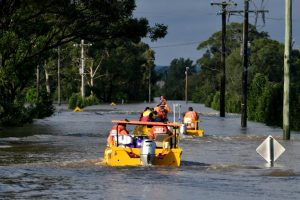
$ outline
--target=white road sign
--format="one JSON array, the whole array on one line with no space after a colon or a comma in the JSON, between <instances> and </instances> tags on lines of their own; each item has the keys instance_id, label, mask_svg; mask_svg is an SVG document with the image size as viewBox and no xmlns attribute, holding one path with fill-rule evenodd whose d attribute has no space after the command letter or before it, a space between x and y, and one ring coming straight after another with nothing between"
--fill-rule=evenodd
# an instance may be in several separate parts
<instances>
[{"instance_id":1,"label":"white road sign","mask_svg":"<svg viewBox=\"0 0 300 200\"><path fill-rule=\"evenodd\" d=\"M269 136L261 143L263 144L259 145L257 149L256 148L257 153L261 155L266 161L270 163L276 161L279 157L285 150L285 148L271 136Z\"/></svg>"}]
</instances>

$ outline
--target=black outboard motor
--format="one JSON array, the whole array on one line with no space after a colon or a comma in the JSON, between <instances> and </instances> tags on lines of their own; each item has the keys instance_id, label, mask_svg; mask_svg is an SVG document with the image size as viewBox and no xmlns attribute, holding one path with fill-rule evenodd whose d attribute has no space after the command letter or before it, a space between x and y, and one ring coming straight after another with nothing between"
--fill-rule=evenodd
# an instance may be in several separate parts
<instances>
[{"instance_id":1,"label":"black outboard motor","mask_svg":"<svg viewBox=\"0 0 300 200\"><path fill-rule=\"evenodd\" d=\"M155 151L156 145L154 141L149 139L146 139L142 141L142 143L140 151L140 157L142 165L148 166L146 165L152 165L154 161L155 155Z\"/></svg>"}]
</instances>

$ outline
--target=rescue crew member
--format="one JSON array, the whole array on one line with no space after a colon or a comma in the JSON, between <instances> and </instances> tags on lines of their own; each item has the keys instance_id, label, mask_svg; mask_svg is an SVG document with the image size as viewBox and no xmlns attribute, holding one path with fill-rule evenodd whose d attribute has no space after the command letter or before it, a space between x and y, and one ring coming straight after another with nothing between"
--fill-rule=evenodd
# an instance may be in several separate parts
<instances>
[{"instance_id":1,"label":"rescue crew member","mask_svg":"<svg viewBox=\"0 0 300 200\"><path fill-rule=\"evenodd\" d=\"M152 120L152 110L148 107L147 106L141 114L139 121L147 122Z\"/></svg>"},{"instance_id":2,"label":"rescue crew member","mask_svg":"<svg viewBox=\"0 0 300 200\"><path fill-rule=\"evenodd\" d=\"M151 139L155 139L158 134L164 134L167 136L165 137L170 136L172 135L172 132L168 130L167 126L164 126L156 125L152 127L149 132L149 138Z\"/></svg>"},{"instance_id":3,"label":"rescue crew member","mask_svg":"<svg viewBox=\"0 0 300 200\"><path fill-rule=\"evenodd\" d=\"M170 109L167 104L166 101L166 99L163 99L160 104L157 105L154 110L157 112L157 116L155 120L157 122L164 122L168 121L167 115L170 111Z\"/></svg>"},{"instance_id":4,"label":"rescue crew member","mask_svg":"<svg viewBox=\"0 0 300 200\"><path fill-rule=\"evenodd\" d=\"M183 121L184 123L187 127L187 129L198 129L198 123L199 117L198 113L194 111L192 107L189 107L187 113L186 111L183 115Z\"/></svg>"},{"instance_id":5,"label":"rescue crew member","mask_svg":"<svg viewBox=\"0 0 300 200\"><path fill-rule=\"evenodd\" d=\"M111 130L107 139L107 144L108 146L112 146L114 143L114 137L117 133L120 134L126 135L129 134L127 130L126 129L126 124L117 124L119 125L114 125Z\"/></svg>"}]
</instances>

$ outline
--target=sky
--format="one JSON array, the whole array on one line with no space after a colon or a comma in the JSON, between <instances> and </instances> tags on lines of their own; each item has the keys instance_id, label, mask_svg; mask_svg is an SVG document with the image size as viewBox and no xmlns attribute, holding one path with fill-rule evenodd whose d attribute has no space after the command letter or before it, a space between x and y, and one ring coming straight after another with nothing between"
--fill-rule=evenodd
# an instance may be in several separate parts
<instances>
[{"instance_id":1,"label":"sky","mask_svg":"<svg viewBox=\"0 0 300 200\"><path fill-rule=\"evenodd\" d=\"M218 13L221 7L215 6L211 6L211 2L218 3L225 0L140 0L136 0L136 9L134 13L134 17L144 17L148 19L151 26L157 23L168 25L168 33L165 38L160 39L156 42L152 42L148 39L143 39L155 52L155 65L168 66L174 58L178 58L191 59L196 63L203 53L197 49L198 44L208 39L212 34L221 30L221 17ZM264 24L261 17L258 18L257 29L261 31L269 32L270 38L284 43L285 21L285 0L250 0L250 10L255 10L255 8L263 9L269 11L265 15L266 19ZM293 0L293 30L294 48L300 48L300 12L296 10L300 8L300 0ZM228 7L231 10L243 10L244 6L244 0L231 0L239 5ZM226 23L236 22L243 23L243 15L238 16L230 16ZM249 13L249 22L254 24L256 15Z\"/></svg>"}]
</instances>

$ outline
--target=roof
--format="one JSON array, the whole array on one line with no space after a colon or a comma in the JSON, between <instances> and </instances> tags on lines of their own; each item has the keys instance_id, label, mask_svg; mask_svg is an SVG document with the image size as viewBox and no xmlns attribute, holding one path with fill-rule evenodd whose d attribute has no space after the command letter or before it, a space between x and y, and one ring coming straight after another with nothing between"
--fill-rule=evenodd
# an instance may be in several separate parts
<instances>
[{"instance_id":1,"label":"roof","mask_svg":"<svg viewBox=\"0 0 300 200\"><path fill-rule=\"evenodd\" d=\"M136 121L132 120L134 121L124 120L112 120L112 123L118 124L122 124L139 125L146 125L159 126L163 126L180 127L181 125L182 124L175 123L165 122L167 123L161 122L150 122Z\"/></svg>"}]
</instances>

